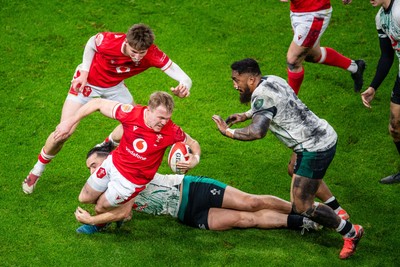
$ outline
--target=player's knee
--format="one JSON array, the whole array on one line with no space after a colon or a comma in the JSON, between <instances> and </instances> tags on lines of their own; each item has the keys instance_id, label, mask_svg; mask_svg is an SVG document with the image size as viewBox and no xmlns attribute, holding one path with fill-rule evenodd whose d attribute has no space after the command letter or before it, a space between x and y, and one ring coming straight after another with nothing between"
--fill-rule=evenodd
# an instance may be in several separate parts
<instances>
[{"instance_id":1,"label":"player's knee","mask_svg":"<svg viewBox=\"0 0 400 267\"><path fill-rule=\"evenodd\" d=\"M104 213L108 211L104 206L97 202L95 206L95 210L96 214L99 214Z\"/></svg>"},{"instance_id":2,"label":"player's knee","mask_svg":"<svg viewBox=\"0 0 400 267\"><path fill-rule=\"evenodd\" d=\"M302 67L303 57L303 55L294 55L290 56L287 56L287 58L286 60L287 66L290 71L300 71Z\"/></svg>"},{"instance_id":3,"label":"player's knee","mask_svg":"<svg viewBox=\"0 0 400 267\"><path fill-rule=\"evenodd\" d=\"M305 211L301 209L294 203L292 203L292 211L297 214L300 214Z\"/></svg>"},{"instance_id":4,"label":"player's knee","mask_svg":"<svg viewBox=\"0 0 400 267\"><path fill-rule=\"evenodd\" d=\"M287 59L287 66L290 71L293 71L297 69L298 67L295 60L293 60Z\"/></svg>"},{"instance_id":5,"label":"player's knee","mask_svg":"<svg viewBox=\"0 0 400 267\"><path fill-rule=\"evenodd\" d=\"M307 55L305 58L306 63L307 62L316 63L318 62L318 58L314 57L316 56L311 55Z\"/></svg>"},{"instance_id":6,"label":"player's knee","mask_svg":"<svg viewBox=\"0 0 400 267\"><path fill-rule=\"evenodd\" d=\"M247 207L248 205L249 210L256 211L262 209L264 204L263 200L256 196L252 195L251 195L247 197L246 201Z\"/></svg>"},{"instance_id":7,"label":"player's knee","mask_svg":"<svg viewBox=\"0 0 400 267\"><path fill-rule=\"evenodd\" d=\"M81 193L78 197L79 202L83 204L92 204L94 203L92 199L86 194Z\"/></svg>"},{"instance_id":8,"label":"player's knee","mask_svg":"<svg viewBox=\"0 0 400 267\"><path fill-rule=\"evenodd\" d=\"M312 205L308 206L304 205L299 206L294 203L292 205L292 210L296 213L308 218L313 217L315 212L316 206Z\"/></svg>"}]
</instances>

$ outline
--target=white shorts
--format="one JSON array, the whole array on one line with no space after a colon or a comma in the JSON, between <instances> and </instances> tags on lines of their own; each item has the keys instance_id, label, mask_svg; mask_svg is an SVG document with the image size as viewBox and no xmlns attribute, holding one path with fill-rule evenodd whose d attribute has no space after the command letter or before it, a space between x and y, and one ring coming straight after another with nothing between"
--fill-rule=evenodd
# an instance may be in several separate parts
<instances>
[{"instance_id":1,"label":"white shorts","mask_svg":"<svg viewBox=\"0 0 400 267\"><path fill-rule=\"evenodd\" d=\"M115 167L112 161L112 155L109 155L103 162L99 168L88 178L87 183L91 188L95 190L100 192L104 192L106 198L110 205L115 207L125 203L132 199L140 192L145 189L146 185L137 185L131 182L124 177Z\"/></svg>"},{"instance_id":2,"label":"white shorts","mask_svg":"<svg viewBox=\"0 0 400 267\"><path fill-rule=\"evenodd\" d=\"M102 98L112 100L123 103L128 104L135 104L132 96L125 84L123 80L118 85L108 88L104 88L92 85L88 83L84 88L82 92L77 93L71 87L67 96L66 100L70 100L81 104L85 104L94 98ZM76 68L73 79L78 78L80 74L79 72L81 65Z\"/></svg>"},{"instance_id":3,"label":"white shorts","mask_svg":"<svg viewBox=\"0 0 400 267\"><path fill-rule=\"evenodd\" d=\"M293 42L299 46L308 47L314 47L318 45L321 37L327 28L329 24L332 12L332 8L328 9L314 12L310 12L298 13L290 12L290 16L291 20L292 28L294 32Z\"/></svg>"}]
</instances>

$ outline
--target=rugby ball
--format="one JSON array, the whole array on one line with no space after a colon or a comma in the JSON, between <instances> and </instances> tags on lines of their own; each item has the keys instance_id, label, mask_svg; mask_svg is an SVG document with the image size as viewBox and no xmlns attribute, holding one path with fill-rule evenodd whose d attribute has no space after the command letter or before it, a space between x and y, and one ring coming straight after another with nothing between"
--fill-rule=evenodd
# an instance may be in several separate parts
<instances>
[{"instance_id":1,"label":"rugby ball","mask_svg":"<svg viewBox=\"0 0 400 267\"><path fill-rule=\"evenodd\" d=\"M184 157L189 153L191 153L190 147L184 143L182 142L178 142L174 144L173 144L170 150L168 157L168 164L171 169L174 173L180 174L184 174L184 172L180 170L180 169L176 167L176 163L182 161L188 160L188 156Z\"/></svg>"}]
</instances>

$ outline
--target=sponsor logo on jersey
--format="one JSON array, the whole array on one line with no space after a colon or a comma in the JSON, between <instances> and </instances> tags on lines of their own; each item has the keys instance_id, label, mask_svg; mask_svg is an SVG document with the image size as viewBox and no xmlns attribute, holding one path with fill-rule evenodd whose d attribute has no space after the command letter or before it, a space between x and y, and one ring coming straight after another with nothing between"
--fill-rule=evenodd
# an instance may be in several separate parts
<instances>
[{"instance_id":1,"label":"sponsor logo on jersey","mask_svg":"<svg viewBox=\"0 0 400 267\"><path fill-rule=\"evenodd\" d=\"M114 38L117 38L115 39L125 36L122 34L114 34Z\"/></svg>"},{"instance_id":2,"label":"sponsor logo on jersey","mask_svg":"<svg viewBox=\"0 0 400 267\"><path fill-rule=\"evenodd\" d=\"M259 109L263 106L263 104L264 100L262 99L259 99L255 100L254 104L254 108L258 110Z\"/></svg>"},{"instance_id":3,"label":"sponsor logo on jersey","mask_svg":"<svg viewBox=\"0 0 400 267\"><path fill-rule=\"evenodd\" d=\"M72 85L71 86L69 91L69 95L70 94L77 96L78 94L77 90L76 92Z\"/></svg>"},{"instance_id":4,"label":"sponsor logo on jersey","mask_svg":"<svg viewBox=\"0 0 400 267\"><path fill-rule=\"evenodd\" d=\"M138 128L138 126L133 126L133 131L136 131Z\"/></svg>"},{"instance_id":5,"label":"sponsor logo on jersey","mask_svg":"<svg viewBox=\"0 0 400 267\"><path fill-rule=\"evenodd\" d=\"M126 73L130 72L131 69L129 67L125 67L121 66L120 67L116 67L117 74L118 73Z\"/></svg>"},{"instance_id":6,"label":"sponsor logo on jersey","mask_svg":"<svg viewBox=\"0 0 400 267\"><path fill-rule=\"evenodd\" d=\"M132 111L133 110L133 106L129 104L122 104L121 107L121 111L124 111L122 112L128 113Z\"/></svg>"},{"instance_id":7,"label":"sponsor logo on jersey","mask_svg":"<svg viewBox=\"0 0 400 267\"><path fill-rule=\"evenodd\" d=\"M133 146L134 150L138 153L142 153L146 151L148 147L148 146L145 140L141 138L138 138L133 141Z\"/></svg>"},{"instance_id":8,"label":"sponsor logo on jersey","mask_svg":"<svg viewBox=\"0 0 400 267\"><path fill-rule=\"evenodd\" d=\"M147 158L142 156L139 154L131 150L127 147L126 146L126 151L133 156L140 160L144 160L143 161L147 160Z\"/></svg>"},{"instance_id":9,"label":"sponsor logo on jersey","mask_svg":"<svg viewBox=\"0 0 400 267\"><path fill-rule=\"evenodd\" d=\"M101 179L106 176L106 170L102 167L98 169L96 173L97 178Z\"/></svg>"},{"instance_id":10,"label":"sponsor logo on jersey","mask_svg":"<svg viewBox=\"0 0 400 267\"><path fill-rule=\"evenodd\" d=\"M91 87L89 86L85 86L82 91L82 94L86 97L90 96L90 95L92 91Z\"/></svg>"},{"instance_id":11,"label":"sponsor logo on jersey","mask_svg":"<svg viewBox=\"0 0 400 267\"><path fill-rule=\"evenodd\" d=\"M211 194L215 196L216 195L220 195L221 194L221 190L216 190L218 189L214 188L210 191L211 193Z\"/></svg>"},{"instance_id":12,"label":"sponsor logo on jersey","mask_svg":"<svg viewBox=\"0 0 400 267\"><path fill-rule=\"evenodd\" d=\"M162 134L157 134L157 138L155 142L158 143L160 142L163 137ZM156 144L155 143L155 145L156 145Z\"/></svg>"}]
</instances>

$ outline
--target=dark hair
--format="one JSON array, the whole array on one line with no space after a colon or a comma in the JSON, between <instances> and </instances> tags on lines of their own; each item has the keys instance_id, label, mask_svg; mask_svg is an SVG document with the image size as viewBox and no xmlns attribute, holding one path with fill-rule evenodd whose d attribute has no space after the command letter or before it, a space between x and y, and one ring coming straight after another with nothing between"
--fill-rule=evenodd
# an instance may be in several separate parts
<instances>
[{"instance_id":1,"label":"dark hair","mask_svg":"<svg viewBox=\"0 0 400 267\"><path fill-rule=\"evenodd\" d=\"M99 156L107 157L111 152L113 150L113 146L112 142L106 142L102 144L94 147L87 153L86 159L90 157L91 155L96 153Z\"/></svg>"},{"instance_id":2,"label":"dark hair","mask_svg":"<svg viewBox=\"0 0 400 267\"><path fill-rule=\"evenodd\" d=\"M252 75L257 76L261 75L261 71L259 66L257 62L254 59L248 58L242 60L234 62L231 66L232 71L236 71L239 74L247 73Z\"/></svg>"},{"instance_id":3,"label":"dark hair","mask_svg":"<svg viewBox=\"0 0 400 267\"><path fill-rule=\"evenodd\" d=\"M155 38L154 34L150 27L144 24L134 24L128 31L126 35L126 38L129 45L133 48L139 50L145 50L149 48L153 43Z\"/></svg>"}]
</instances>

